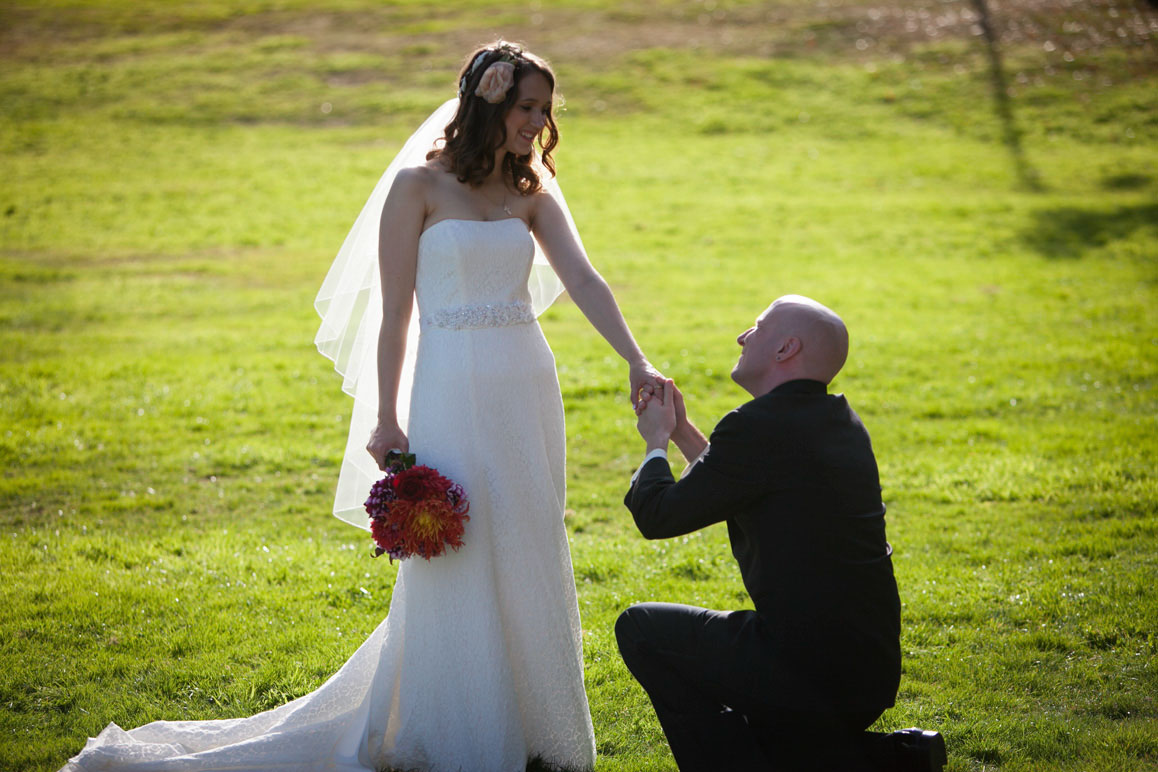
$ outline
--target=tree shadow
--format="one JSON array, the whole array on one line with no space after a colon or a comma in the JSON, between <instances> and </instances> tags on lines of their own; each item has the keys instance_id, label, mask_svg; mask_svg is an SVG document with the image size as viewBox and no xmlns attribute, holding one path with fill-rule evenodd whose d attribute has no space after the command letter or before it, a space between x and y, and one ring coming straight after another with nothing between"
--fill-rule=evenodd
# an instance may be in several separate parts
<instances>
[{"instance_id":1,"label":"tree shadow","mask_svg":"<svg viewBox=\"0 0 1158 772\"><path fill-rule=\"evenodd\" d=\"M1109 175L1103 178L1102 183L1102 187L1108 190L1135 190L1147 187L1152 181L1152 177L1148 175L1134 172L1127 172Z\"/></svg>"},{"instance_id":2,"label":"tree shadow","mask_svg":"<svg viewBox=\"0 0 1158 772\"><path fill-rule=\"evenodd\" d=\"M1089 250L1130 236L1139 229L1156 227L1158 223L1158 203L1111 208L1062 207L1037 210L1033 216L1033 221L1024 234L1025 243L1046 257L1052 259L1079 259Z\"/></svg>"},{"instance_id":3,"label":"tree shadow","mask_svg":"<svg viewBox=\"0 0 1158 772\"><path fill-rule=\"evenodd\" d=\"M985 42L989 64L995 111L1002 127L1002 140L1009 150L1017 177L1022 188L1033 191L1042 191L1044 187L1040 175L1027 158L1022 143L1022 134L1015 117L997 35L992 22L988 0L970 0L978 15L979 25Z\"/></svg>"}]
</instances>

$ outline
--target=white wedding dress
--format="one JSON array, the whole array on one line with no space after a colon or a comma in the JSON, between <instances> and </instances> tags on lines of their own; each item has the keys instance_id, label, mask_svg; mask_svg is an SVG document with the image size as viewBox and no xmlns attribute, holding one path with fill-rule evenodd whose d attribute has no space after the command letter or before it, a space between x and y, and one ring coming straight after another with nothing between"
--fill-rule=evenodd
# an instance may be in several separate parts
<instances>
[{"instance_id":1,"label":"white wedding dress","mask_svg":"<svg viewBox=\"0 0 1158 772\"><path fill-rule=\"evenodd\" d=\"M431 560L409 559L399 569L388 616L336 674L317 690L278 708L247 718L207 721L158 721L126 732L112 723L65 766L66 771L120 770L190 772L204 770L269 771L413 769L434 772L522 772L531 757L571 770L591 770L595 756L593 732L583 683L579 616L563 515L565 488L565 440L561 397L552 354L531 309L527 285L535 246L523 220L515 218L493 221L442 220L427 228L419 242L416 289L421 325L409 418L409 445L421 463L435 467L464 487L471 505L462 549Z\"/></svg>"}]
</instances>

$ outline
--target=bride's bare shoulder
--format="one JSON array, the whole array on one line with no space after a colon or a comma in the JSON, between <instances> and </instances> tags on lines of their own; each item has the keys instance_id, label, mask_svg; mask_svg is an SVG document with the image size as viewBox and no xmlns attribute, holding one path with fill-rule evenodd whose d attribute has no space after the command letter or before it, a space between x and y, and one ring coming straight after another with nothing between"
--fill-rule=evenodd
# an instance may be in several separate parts
<instances>
[{"instance_id":1,"label":"bride's bare shoulder","mask_svg":"<svg viewBox=\"0 0 1158 772\"><path fill-rule=\"evenodd\" d=\"M408 187L418 186L429 187L434 185L441 170L433 165L436 161L428 161L422 164L403 168L398 171L396 179Z\"/></svg>"},{"instance_id":2,"label":"bride's bare shoulder","mask_svg":"<svg viewBox=\"0 0 1158 772\"><path fill-rule=\"evenodd\" d=\"M537 220L542 214L548 217L559 209L557 200L545 188L541 188L535 192L525 195L529 205L530 220L533 226Z\"/></svg>"},{"instance_id":3,"label":"bride's bare shoulder","mask_svg":"<svg viewBox=\"0 0 1158 772\"><path fill-rule=\"evenodd\" d=\"M457 182L455 175L451 172L440 158L436 157L418 165L404 169L399 172L399 178L405 173L410 179L410 184L422 186L425 191L436 193L441 189Z\"/></svg>"},{"instance_id":4,"label":"bride's bare shoulder","mask_svg":"<svg viewBox=\"0 0 1158 772\"><path fill-rule=\"evenodd\" d=\"M392 186L392 195L401 196L412 201L427 201L438 197L445 173L435 161L428 161L422 164L403 168L398 171Z\"/></svg>"}]
</instances>

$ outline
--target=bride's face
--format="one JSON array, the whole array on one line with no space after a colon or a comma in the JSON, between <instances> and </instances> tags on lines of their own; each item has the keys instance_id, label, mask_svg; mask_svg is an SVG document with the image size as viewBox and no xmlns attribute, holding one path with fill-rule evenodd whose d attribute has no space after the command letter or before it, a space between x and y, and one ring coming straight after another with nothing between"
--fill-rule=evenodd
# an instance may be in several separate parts
<instances>
[{"instance_id":1,"label":"bride's face","mask_svg":"<svg viewBox=\"0 0 1158 772\"><path fill-rule=\"evenodd\" d=\"M551 108L552 92L547 78L537 71L533 71L522 78L517 85L517 100L505 117L506 141L502 148L521 157L530 153L534 142L545 126Z\"/></svg>"}]
</instances>

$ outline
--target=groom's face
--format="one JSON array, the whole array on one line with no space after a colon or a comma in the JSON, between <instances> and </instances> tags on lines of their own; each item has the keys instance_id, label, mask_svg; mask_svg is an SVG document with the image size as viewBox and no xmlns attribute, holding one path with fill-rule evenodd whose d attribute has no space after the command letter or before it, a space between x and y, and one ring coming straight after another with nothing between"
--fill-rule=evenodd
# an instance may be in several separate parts
<instances>
[{"instance_id":1,"label":"groom's face","mask_svg":"<svg viewBox=\"0 0 1158 772\"><path fill-rule=\"evenodd\" d=\"M768 307L757 319L755 324L737 336L737 342L743 349L732 371L732 378L739 386L750 390L760 379L774 360L778 343L773 305Z\"/></svg>"}]
</instances>

